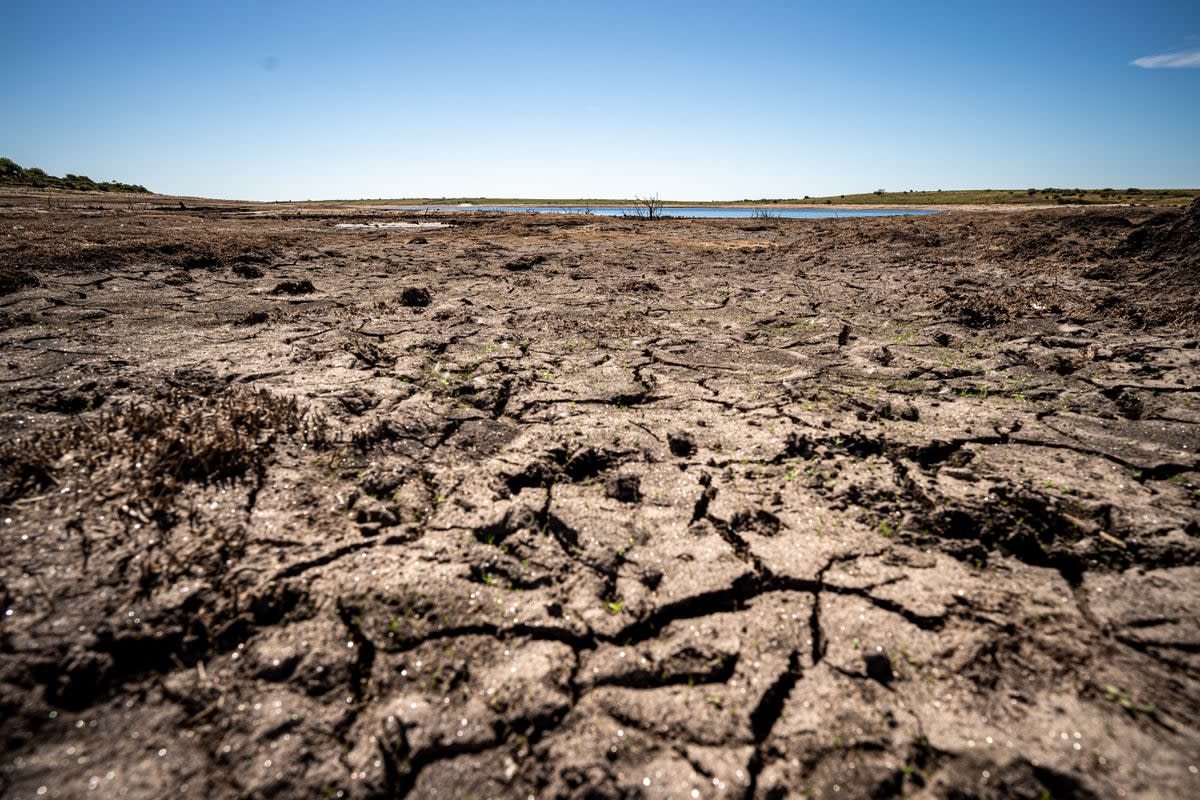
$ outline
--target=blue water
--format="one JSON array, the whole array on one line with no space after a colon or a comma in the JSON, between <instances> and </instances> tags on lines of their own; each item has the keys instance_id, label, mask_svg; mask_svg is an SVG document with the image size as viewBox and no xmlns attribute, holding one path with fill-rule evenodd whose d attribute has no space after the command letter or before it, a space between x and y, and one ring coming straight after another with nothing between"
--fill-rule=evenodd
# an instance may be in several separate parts
<instances>
[{"instance_id":1,"label":"blue water","mask_svg":"<svg viewBox=\"0 0 1200 800\"><path fill-rule=\"evenodd\" d=\"M900 215L929 215L941 212L921 209L815 209L690 207L666 207L661 210L662 216L696 218L737 219L754 218L765 210L772 218L822 218L893 216ZM597 216L637 216L639 209L632 207L595 207L589 210L578 207L478 205L466 206L435 206L379 206L379 210L410 211L445 211L458 212L471 211L533 213L590 213Z\"/></svg>"}]
</instances>

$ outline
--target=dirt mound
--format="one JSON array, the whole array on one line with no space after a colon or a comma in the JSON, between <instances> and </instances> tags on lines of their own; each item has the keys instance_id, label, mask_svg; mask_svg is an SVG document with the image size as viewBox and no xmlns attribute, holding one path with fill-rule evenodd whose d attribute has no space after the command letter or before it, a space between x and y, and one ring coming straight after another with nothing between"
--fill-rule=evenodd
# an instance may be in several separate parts
<instances>
[{"instance_id":1,"label":"dirt mound","mask_svg":"<svg viewBox=\"0 0 1200 800\"><path fill-rule=\"evenodd\" d=\"M1181 214L1161 215L1148 221L1130 233L1125 243L1126 251L1144 258L1175 261L1194 267L1200 266L1200 198L1196 198ZM1200 280L1200 273L1194 270L1189 273L1195 280Z\"/></svg>"},{"instance_id":2,"label":"dirt mound","mask_svg":"<svg viewBox=\"0 0 1200 800\"><path fill-rule=\"evenodd\" d=\"M1088 211L1053 211L1014 215L1016 224L1006 235L1009 242L1003 257L1019 261L1054 262L1070 264L1089 264L1101 259L1112 257L1114 250L1118 249L1134 224L1128 217L1120 214Z\"/></svg>"}]
</instances>

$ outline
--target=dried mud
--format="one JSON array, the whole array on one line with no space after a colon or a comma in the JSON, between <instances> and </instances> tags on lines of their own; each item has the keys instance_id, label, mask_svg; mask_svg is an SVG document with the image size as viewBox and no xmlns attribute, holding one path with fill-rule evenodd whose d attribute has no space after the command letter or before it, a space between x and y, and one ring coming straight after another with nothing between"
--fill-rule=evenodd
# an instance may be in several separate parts
<instances>
[{"instance_id":1,"label":"dried mud","mask_svg":"<svg viewBox=\"0 0 1200 800\"><path fill-rule=\"evenodd\" d=\"M11 797L933 797L942 798L1200 796L1200 613L1198 261L1200 210L1092 209L880 219L642 222L574 216L460 214L449 229L334 228L384 219L365 210L243 205L133 207L97 200L48 210L36 196L0 196L0 718L4 719L0 787Z\"/></svg>"}]
</instances>

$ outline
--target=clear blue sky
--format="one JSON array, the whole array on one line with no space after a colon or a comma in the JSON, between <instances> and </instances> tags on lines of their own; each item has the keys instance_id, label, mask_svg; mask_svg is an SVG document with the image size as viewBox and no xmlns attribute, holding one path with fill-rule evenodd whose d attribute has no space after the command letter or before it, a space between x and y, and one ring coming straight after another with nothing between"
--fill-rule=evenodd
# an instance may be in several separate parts
<instances>
[{"instance_id":1,"label":"clear blue sky","mask_svg":"<svg viewBox=\"0 0 1200 800\"><path fill-rule=\"evenodd\" d=\"M0 153L26 166L145 184L159 192L245 199L292 199L431 196L616 197L651 194L680 199L790 197L873 190L1043 186L1200 187L1200 1L1043 2L672 2L469 0L410 2L101 2L0 0Z\"/></svg>"}]
</instances>

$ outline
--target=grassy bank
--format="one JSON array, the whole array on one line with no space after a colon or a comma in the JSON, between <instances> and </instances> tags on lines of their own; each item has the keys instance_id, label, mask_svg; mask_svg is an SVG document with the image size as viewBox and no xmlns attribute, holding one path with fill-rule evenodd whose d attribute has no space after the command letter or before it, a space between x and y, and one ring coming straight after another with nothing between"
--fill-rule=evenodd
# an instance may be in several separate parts
<instances>
[{"instance_id":1,"label":"grassy bank","mask_svg":"<svg viewBox=\"0 0 1200 800\"><path fill-rule=\"evenodd\" d=\"M1070 205L1121 203L1160 204L1187 204L1195 197L1200 196L1200 189L1151 189L1129 188L1124 189L1031 188L1027 189L1000 189L890 192L884 191L813 198L806 198L802 201L822 204L975 205L1009 204L1020 205L1043 205L1048 203Z\"/></svg>"}]
</instances>

